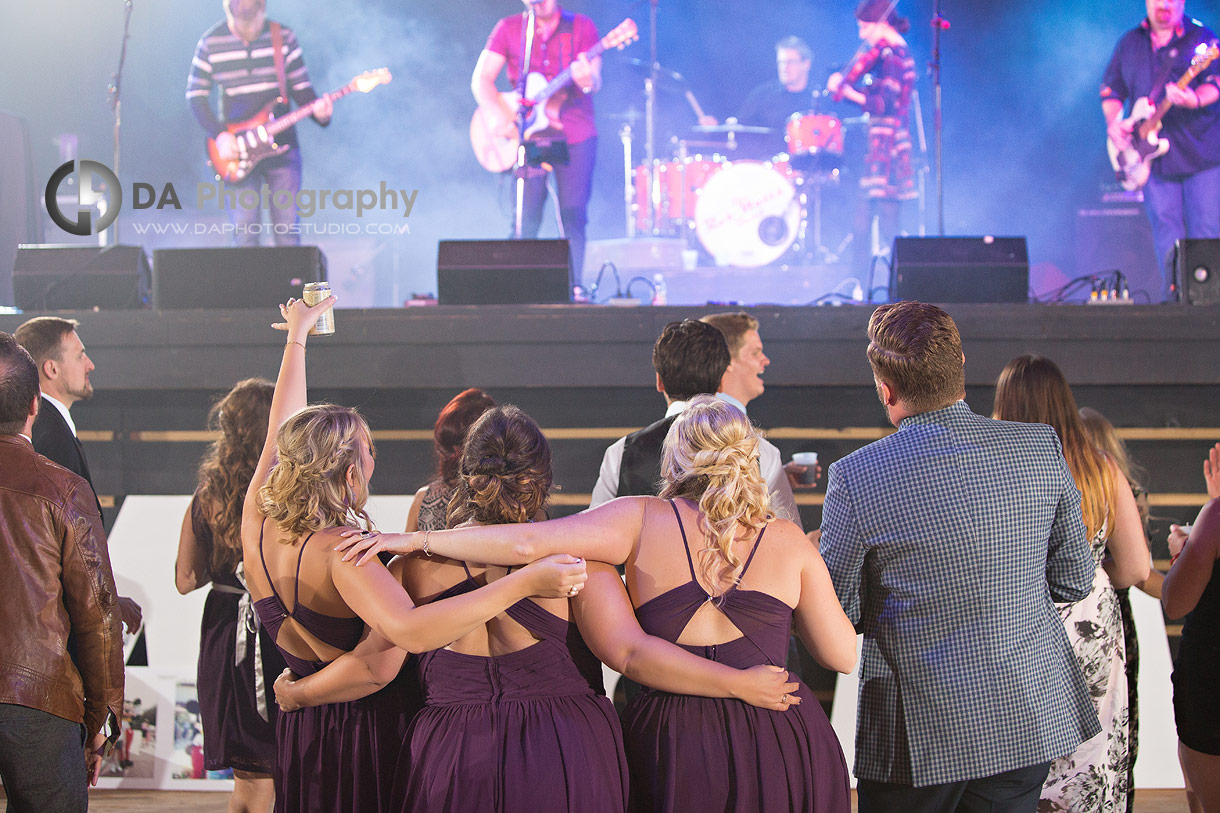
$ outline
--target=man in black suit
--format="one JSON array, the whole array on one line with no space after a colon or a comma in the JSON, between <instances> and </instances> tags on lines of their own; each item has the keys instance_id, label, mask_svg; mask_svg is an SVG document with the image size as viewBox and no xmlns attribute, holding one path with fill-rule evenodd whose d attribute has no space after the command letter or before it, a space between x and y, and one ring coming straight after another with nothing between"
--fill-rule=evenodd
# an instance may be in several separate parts
<instances>
[{"instance_id":1,"label":"man in black suit","mask_svg":"<svg viewBox=\"0 0 1220 813\"><path fill-rule=\"evenodd\" d=\"M76 331L79 321L50 316L33 318L19 326L14 336L33 358L38 368L41 397L39 411L32 428L32 439L35 451L84 478L96 495L83 448L70 413L71 406L78 401L93 397L93 387L88 377L95 367ZM141 609L131 598L119 596L119 608L128 631L133 631L140 625Z\"/></svg>"}]
</instances>

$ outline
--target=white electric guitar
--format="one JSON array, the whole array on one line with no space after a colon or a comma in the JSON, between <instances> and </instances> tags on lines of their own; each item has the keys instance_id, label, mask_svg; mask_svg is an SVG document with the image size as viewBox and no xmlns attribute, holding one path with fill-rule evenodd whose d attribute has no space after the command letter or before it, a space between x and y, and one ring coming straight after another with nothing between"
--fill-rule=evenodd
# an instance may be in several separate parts
<instances>
[{"instance_id":1,"label":"white electric guitar","mask_svg":"<svg viewBox=\"0 0 1220 813\"><path fill-rule=\"evenodd\" d=\"M478 161L486 169L492 172L503 172L515 165L520 141L515 131L510 137L496 131L500 113L486 111L481 107L474 112L470 127L471 143ZM533 136L548 129L557 130L559 109L563 102L563 94L555 95L572 81L570 65L548 82L540 72L527 73L524 98L529 102L530 110L526 120L525 137L527 141ZM626 19L584 54L590 61L611 48L623 48L639 37L637 26L631 19ZM500 94L514 114L521 105L522 96L513 90Z\"/></svg>"},{"instance_id":2,"label":"white electric guitar","mask_svg":"<svg viewBox=\"0 0 1220 813\"><path fill-rule=\"evenodd\" d=\"M1131 114L1123 123L1131 132L1130 144L1118 144L1111 138L1107 138L1107 149L1113 169L1121 186L1128 191L1138 190L1145 185L1150 175L1152 162L1170 150L1170 141L1159 136L1161 121L1172 105L1164 98L1155 108L1147 97L1139 99L1134 103ZM1220 45L1213 41L1209 46L1197 50L1188 69L1175 83L1182 91L1220 55Z\"/></svg>"}]
</instances>

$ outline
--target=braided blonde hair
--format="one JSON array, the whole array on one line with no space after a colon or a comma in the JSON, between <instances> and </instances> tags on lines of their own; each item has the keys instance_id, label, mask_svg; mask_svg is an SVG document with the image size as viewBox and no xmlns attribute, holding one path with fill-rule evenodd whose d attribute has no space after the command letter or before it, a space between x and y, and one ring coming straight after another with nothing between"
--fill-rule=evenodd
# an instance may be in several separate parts
<instances>
[{"instance_id":1,"label":"braided blonde hair","mask_svg":"<svg viewBox=\"0 0 1220 813\"><path fill-rule=\"evenodd\" d=\"M699 525L707 544L698 554L700 568L711 585L737 582L742 561L731 548L735 539L760 532L774 517L766 484L759 469L759 436L745 415L733 406L709 396L700 396L692 400L671 426L664 444L662 464L663 489L659 495L663 498L681 497L697 502L700 512Z\"/></svg>"},{"instance_id":2,"label":"braided blonde hair","mask_svg":"<svg viewBox=\"0 0 1220 813\"><path fill-rule=\"evenodd\" d=\"M360 448L363 442L373 454L373 446L367 422L354 409L330 404L319 404L305 407L292 415L279 427L276 437L278 459L258 495L258 506L263 515L273 520L292 542L302 534L331 527L354 525L371 526L371 521L364 509L368 496L368 473L363 471ZM358 473L355 489L347 481L347 471L354 464Z\"/></svg>"}]
</instances>

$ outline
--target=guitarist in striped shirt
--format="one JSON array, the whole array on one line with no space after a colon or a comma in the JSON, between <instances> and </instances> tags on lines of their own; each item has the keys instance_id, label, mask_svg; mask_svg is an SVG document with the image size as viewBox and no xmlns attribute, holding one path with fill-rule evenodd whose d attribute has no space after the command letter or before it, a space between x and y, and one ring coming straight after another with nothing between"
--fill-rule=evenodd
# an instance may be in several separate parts
<instances>
[{"instance_id":1,"label":"guitarist in striped shirt","mask_svg":"<svg viewBox=\"0 0 1220 813\"><path fill-rule=\"evenodd\" d=\"M267 20L265 0L222 0L226 18L204 33L196 47L188 78L186 98L191 110L209 137L214 139L222 160L232 160L238 156L238 141L226 128L226 123L245 121L258 115L265 106L286 94L299 107L313 104L313 118L324 127L329 122L334 104L325 96L319 98L311 84L301 49L291 28ZM295 200L301 184L301 163L294 130L290 128L277 135L276 142L288 150L259 161L248 176L232 188L257 192L265 183L269 190L271 224L275 245L297 245L300 241L295 225L299 222ZM235 228L234 245L258 246L261 209L237 206L228 210ZM215 88L220 98L220 117L215 114L210 99ZM281 115L288 109L278 105L276 112ZM282 58L275 58L276 41ZM275 196L280 190L291 194Z\"/></svg>"}]
</instances>

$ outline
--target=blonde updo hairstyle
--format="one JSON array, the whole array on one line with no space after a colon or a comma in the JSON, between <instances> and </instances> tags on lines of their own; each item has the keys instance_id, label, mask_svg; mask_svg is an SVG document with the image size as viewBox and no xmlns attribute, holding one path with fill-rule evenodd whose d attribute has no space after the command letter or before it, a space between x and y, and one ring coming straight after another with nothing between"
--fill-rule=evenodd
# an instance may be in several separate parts
<instances>
[{"instance_id":1,"label":"blonde updo hairstyle","mask_svg":"<svg viewBox=\"0 0 1220 813\"><path fill-rule=\"evenodd\" d=\"M368 484L369 472L363 471L360 448L363 442L373 454L371 434L364 418L351 408L329 404L307 406L289 417L279 428L276 437L278 459L258 495L259 510L267 517L272 519L293 544L300 535L326 528L353 525L369 528L372 524L364 508L369 495ZM353 464L358 474L354 489L347 481L346 473Z\"/></svg>"},{"instance_id":2,"label":"blonde updo hairstyle","mask_svg":"<svg viewBox=\"0 0 1220 813\"><path fill-rule=\"evenodd\" d=\"M700 396L692 400L671 426L664 443L662 465L663 488L659 496L666 499L680 497L696 502L700 510L700 526L707 544L698 554L700 566L710 584L719 586L739 578L735 573L743 562L733 551L732 544L736 538L757 535L773 517L767 486L759 470L759 436L745 415L738 409L712 397Z\"/></svg>"},{"instance_id":3,"label":"blonde updo hairstyle","mask_svg":"<svg viewBox=\"0 0 1220 813\"><path fill-rule=\"evenodd\" d=\"M538 424L518 407L507 405L487 410L468 430L459 463L459 481L449 507L448 525L452 527L471 520L485 524L511 524L531 521L544 509L553 482L550 447Z\"/></svg>"}]
</instances>

